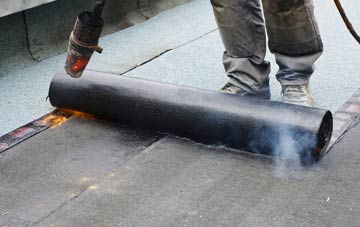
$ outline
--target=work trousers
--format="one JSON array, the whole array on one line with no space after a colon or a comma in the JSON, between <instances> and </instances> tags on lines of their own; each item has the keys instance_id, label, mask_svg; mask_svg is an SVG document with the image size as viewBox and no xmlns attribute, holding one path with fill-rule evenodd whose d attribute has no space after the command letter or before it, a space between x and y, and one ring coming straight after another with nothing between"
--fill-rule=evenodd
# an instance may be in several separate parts
<instances>
[{"instance_id":1,"label":"work trousers","mask_svg":"<svg viewBox=\"0 0 360 227\"><path fill-rule=\"evenodd\" d=\"M317 23L314 16L314 9L312 0L262 0L262 5L260 0L211 0L221 37L225 47L223 61L226 72L230 78L230 82L252 93L269 90L269 83L270 63L265 61L266 47L266 30L268 35L268 42L270 51L275 55L279 70L277 73L277 79L283 85L297 85L308 84L310 77L314 70L314 63L321 55L323 47ZM263 13L265 17L264 21Z\"/></svg>"}]
</instances>

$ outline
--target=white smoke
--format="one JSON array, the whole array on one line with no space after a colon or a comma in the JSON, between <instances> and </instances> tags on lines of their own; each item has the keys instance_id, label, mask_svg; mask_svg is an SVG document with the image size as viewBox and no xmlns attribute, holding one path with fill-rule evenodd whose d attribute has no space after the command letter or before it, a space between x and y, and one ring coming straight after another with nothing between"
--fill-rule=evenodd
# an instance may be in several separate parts
<instances>
[{"instance_id":1,"label":"white smoke","mask_svg":"<svg viewBox=\"0 0 360 227\"><path fill-rule=\"evenodd\" d=\"M315 147L313 135L309 134L302 134L290 129L286 128L279 129L279 134L277 144L274 144L273 151L274 162L275 164L274 168L274 172L277 177L283 178L287 178L292 177L298 172L305 169L304 165L311 163L313 161L311 151Z\"/></svg>"}]
</instances>

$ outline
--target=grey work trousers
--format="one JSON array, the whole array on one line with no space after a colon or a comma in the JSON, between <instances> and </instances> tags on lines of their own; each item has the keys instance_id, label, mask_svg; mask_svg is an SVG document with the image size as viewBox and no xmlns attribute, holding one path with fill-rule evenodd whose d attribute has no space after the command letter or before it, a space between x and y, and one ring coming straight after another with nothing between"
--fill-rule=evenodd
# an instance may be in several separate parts
<instances>
[{"instance_id":1,"label":"grey work trousers","mask_svg":"<svg viewBox=\"0 0 360 227\"><path fill-rule=\"evenodd\" d=\"M269 80L270 66L269 62L265 61L266 48L265 20L267 33L269 40L269 49L275 55L279 70L277 73L277 79L283 85L297 85L308 84L310 77L314 70L314 63L321 55L323 47L318 28L314 15L314 8L311 0L262 0L262 6L259 0L211 0L222 40L226 50L224 54L223 61L226 72L230 78L230 82L252 93L262 92L269 89ZM262 11L266 19L264 20Z\"/></svg>"}]
</instances>

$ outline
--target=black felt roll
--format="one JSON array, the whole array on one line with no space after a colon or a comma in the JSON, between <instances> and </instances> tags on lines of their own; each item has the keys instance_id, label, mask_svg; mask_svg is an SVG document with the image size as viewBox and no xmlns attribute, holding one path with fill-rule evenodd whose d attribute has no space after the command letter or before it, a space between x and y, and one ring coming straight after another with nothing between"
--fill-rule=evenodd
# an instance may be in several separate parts
<instances>
[{"instance_id":1,"label":"black felt roll","mask_svg":"<svg viewBox=\"0 0 360 227\"><path fill-rule=\"evenodd\" d=\"M333 122L331 111L287 104L278 102L246 98L218 92L167 84L95 71L86 70L81 78L77 79L71 78L63 71L58 72L54 77L50 86L49 97L51 104L56 107L75 110L113 119L117 119L134 126L149 128L202 142L207 144L222 145L251 152L273 155L280 155L289 152L293 155L298 155L304 163L313 163L324 155L331 138Z\"/></svg>"}]
</instances>

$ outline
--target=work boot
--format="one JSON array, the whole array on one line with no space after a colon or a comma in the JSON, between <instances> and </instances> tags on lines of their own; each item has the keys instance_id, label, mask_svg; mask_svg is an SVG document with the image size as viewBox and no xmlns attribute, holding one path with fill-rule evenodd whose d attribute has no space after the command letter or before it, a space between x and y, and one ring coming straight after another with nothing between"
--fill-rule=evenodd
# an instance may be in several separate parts
<instances>
[{"instance_id":1,"label":"work boot","mask_svg":"<svg viewBox=\"0 0 360 227\"><path fill-rule=\"evenodd\" d=\"M245 90L229 82L219 91L221 92L231 94L239 95L240 96L257 98L262 99L270 99L271 97L270 91L268 90L255 93L252 93Z\"/></svg>"},{"instance_id":2,"label":"work boot","mask_svg":"<svg viewBox=\"0 0 360 227\"><path fill-rule=\"evenodd\" d=\"M282 98L283 102L292 104L305 106L312 107L314 104L314 99L309 85L283 85L282 88Z\"/></svg>"}]
</instances>

